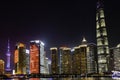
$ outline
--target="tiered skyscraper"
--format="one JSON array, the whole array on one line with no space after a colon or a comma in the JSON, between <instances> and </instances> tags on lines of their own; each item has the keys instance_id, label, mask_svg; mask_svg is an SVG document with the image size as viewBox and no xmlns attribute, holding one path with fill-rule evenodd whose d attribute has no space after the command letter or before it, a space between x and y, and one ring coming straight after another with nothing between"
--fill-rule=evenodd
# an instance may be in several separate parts
<instances>
[{"instance_id":1,"label":"tiered skyscraper","mask_svg":"<svg viewBox=\"0 0 120 80\"><path fill-rule=\"evenodd\" d=\"M11 55L10 50L10 44L8 39L8 43L6 56L7 59L6 64L6 72L10 72L11 71L10 64L10 59Z\"/></svg>"},{"instance_id":2,"label":"tiered skyscraper","mask_svg":"<svg viewBox=\"0 0 120 80\"><path fill-rule=\"evenodd\" d=\"M107 56L108 58L109 52L108 41L106 28L105 19L103 5L103 1L102 0L98 0L97 4L96 17L96 32L97 44L97 48L98 62L98 67L99 73L107 72L108 70L108 61Z\"/></svg>"}]
</instances>

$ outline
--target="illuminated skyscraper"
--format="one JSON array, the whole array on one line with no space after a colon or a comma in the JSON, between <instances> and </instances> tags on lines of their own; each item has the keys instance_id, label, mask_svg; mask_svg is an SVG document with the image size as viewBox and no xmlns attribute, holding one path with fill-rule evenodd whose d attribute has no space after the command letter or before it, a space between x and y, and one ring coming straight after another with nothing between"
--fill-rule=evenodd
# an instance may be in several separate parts
<instances>
[{"instance_id":1,"label":"illuminated skyscraper","mask_svg":"<svg viewBox=\"0 0 120 80\"><path fill-rule=\"evenodd\" d=\"M81 44L82 45L77 46L73 48L72 61L73 59L72 66L72 73L75 74L81 74L92 73L96 73L97 71L97 58L95 58L96 54L96 45L93 43L87 43L86 39L84 37Z\"/></svg>"},{"instance_id":2,"label":"illuminated skyscraper","mask_svg":"<svg viewBox=\"0 0 120 80\"><path fill-rule=\"evenodd\" d=\"M48 61L49 61L47 57L45 59L45 74L49 74L49 66Z\"/></svg>"},{"instance_id":3,"label":"illuminated skyscraper","mask_svg":"<svg viewBox=\"0 0 120 80\"><path fill-rule=\"evenodd\" d=\"M63 74L72 74L72 61L71 48L65 47L60 47L60 73Z\"/></svg>"},{"instance_id":4,"label":"illuminated skyscraper","mask_svg":"<svg viewBox=\"0 0 120 80\"><path fill-rule=\"evenodd\" d=\"M87 73L97 73L98 71L97 56L96 58L97 54L97 48L96 44L92 43L88 43L87 46Z\"/></svg>"},{"instance_id":5,"label":"illuminated skyscraper","mask_svg":"<svg viewBox=\"0 0 120 80\"><path fill-rule=\"evenodd\" d=\"M14 56L14 60L15 70L15 74L26 74L27 62L26 64L27 60L26 62L27 59L26 50L25 44L21 43L18 43L17 42L15 51Z\"/></svg>"},{"instance_id":6,"label":"illuminated skyscraper","mask_svg":"<svg viewBox=\"0 0 120 80\"><path fill-rule=\"evenodd\" d=\"M33 72L35 74L40 73L40 47L39 43L34 42L36 41L31 41L33 42L30 42L30 71L31 75Z\"/></svg>"},{"instance_id":7,"label":"illuminated skyscraper","mask_svg":"<svg viewBox=\"0 0 120 80\"><path fill-rule=\"evenodd\" d=\"M111 66L110 70L113 71L120 71L120 44L117 45L117 46L110 49L111 54L110 61L110 68Z\"/></svg>"},{"instance_id":8,"label":"illuminated skyscraper","mask_svg":"<svg viewBox=\"0 0 120 80\"><path fill-rule=\"evenodd\" d=\"M106 28L105 19L104 13L103 4L102 0L99 0L97 3L96 19L96 33L97 43L97 47L98 61L98 67L99 73L107 72L108 70L108 62L107 58L109 54L108 40L107 36L107 32Z\"/></svg>"},{"instance_id":9,"label":"illuminated skyscraper","mask_svg":"<svg viewBox=\"0 0 120 80\"><path fill-rule=\"evenodd\" d=\"M45 53L44 48L44 43L42 41L38 40L34 40L30 41L30 73L38 74L39 73L44 74L45 70L45 55L44 57Z\"/></svg>"},{"instance_id":10,"label":"illuminated skyscraper","mask_svg":"<svg viewBox=\"0 0 120 80\"><path fill-rule=\"evenodd\" d=\"M4 67L5 63L4 61L0 59L0 75L3 74L4 74L5 70L4 69L5 65Z\"/></svg>"},{"instance_id":11,"label":"illuminated skyscraper","mask_svg":"<svg viewBox=\"0 0 120 80\"><path fill-rule=\"evenodd\" d=\"M50 47L51 53L51 74L59 74L58 61L58 51L56 47L52 47L51 49Z\"/></svg>"},{"instance_id":12,"label":"illuminated skyscraper","mask_svg":"<svg viewBox=\"0 0 120 80\"><path fill-rule=\"evenodd\" d=\"M41 40L40 43L40 73L43 74L45 73L45 56L46 58L45 53L44 44Z\"/></svg>"},{"instance_id":13,"label":"illuminated skyscraper","mask_svg":"<svg viewBox=\"0 0 120 80\"><path fill-rule=\"evenodd\" d=\"M51 60L48 60L48 71L50 75L51 73Z\"/></svg>"},{"instance_id":14,"label":"illuminated skyscraper","mask_svg":"<svg viewBox=\"0 0 120 80\"><path fill-rule=\"evenodd\" d=\"M10 48L10 44L8 39L8 44L7 48L6 59L7 59L6 62L6 72L10 72L11 71L10 64L10 60L11 62L10 57L11 57Z\"/></svg>"},{"instance_id":15,"label":"illuminated skyscraper","mask_svg":"<svg viewBox=\"0 0 120 80\"><path fill-rule=\"evenodd\" d=\"M29 68L30 63L29 65L30 61L29 51L30 50L26 49L26 73L29 74L30 72L30 66Z\"/></svg>"},{"instance_id":16,"label":"illuminated skyscraper","mask_svg":"<svg viewBox=\"0 0 120 80\"><path fill-rule=\"evenodd\" d=\"M76 68L77 68L77 74L84 74L87 73L87 42L86 39L83 37L83 39L81 45L79 45L79 53L75 53L75 55L76 57L74 57L74 61L75 61L75 58L77 58L77 61L76 62L77 64L76 64L77 65ZM81 65L79 66L79 65ZM74 69L76 69L74 68ZM77 62L78 61L78 62ZM74 63L74 62L73 62ZM75 65L75 64L74 65ZM78 67L78 68L77 67Z\"/></svg>"},{"instance_id":17,"label":"illuminated skyscraper","mask_svg":"<svg viewBox=\"0 0 120 80\"><path fill-rule=\"evenodd\" d=\"M47 56L46 58L46 51L44 51L44 74L49 74L49 69L48 62L49 60Z\"/></svg>"},{"instance_id":18,"label":"illuminated skyscraper","mask_svg":"<svg viewBox=\"0 0 120 80\"><path fill-rule=\"evenodd\" d=\"M74 47L74 50L72 56L73 61L72 64L72 73L75 74L81 74L80 69L81 69L80 65L81 66L80 60L81 62L81 60L80 47Z\"/></svg>"},{"instance_id":19,"label":"illuminated skyscraper","mask_svg":"<svg viewBox=\"0 0 120 80\"><path fill-rule=\"evenodd\" d=\"M86 42L85 38L83 38L82 45L81 45L74 47L73 60L73 64L72 62L73 68L72 66L73 71L72 69L73 74L83 74L87 72L87 63L86 59L87 61L86 57L86 53L87 43L86 45L87 41Z\"/></svg>"}]
</instances>

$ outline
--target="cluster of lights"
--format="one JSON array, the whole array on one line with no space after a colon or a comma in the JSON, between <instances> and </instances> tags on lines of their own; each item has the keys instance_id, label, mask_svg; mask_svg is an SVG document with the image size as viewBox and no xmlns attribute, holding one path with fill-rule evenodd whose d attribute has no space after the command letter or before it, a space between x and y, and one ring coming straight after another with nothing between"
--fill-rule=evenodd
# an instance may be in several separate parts
<instances>
[{"instance_id":1,"label":"cluster of lights","mask_svg":"<svg viewBox=\"0 0 120 80\"><path fill-rule=\"evenodd\" d=\"M32 42L39 43L43 45L44 46L45 45L42 41L38 40L31 40L33 41L29 41Z\"/></svg>"},{"instance_id":2,"label":"cluster of lights","mask_svg":"<svg viewBox=\"0 0 120 80\"><path fill-rule=\"evenodd\" d=\"M57 48L56 47L52 47L52 48L49 49L51 50L57 50Z\"/></svg>"},{"instance_id":3,"label":"cluster of lights","mask_svg":"<svg viewBox=\"0 0 120 80\"><path fill-rule=\"evenodd\" d=\"M27 49L26 48L26 53L29 54L29 50Z\"/></svg>"}]
</instances>

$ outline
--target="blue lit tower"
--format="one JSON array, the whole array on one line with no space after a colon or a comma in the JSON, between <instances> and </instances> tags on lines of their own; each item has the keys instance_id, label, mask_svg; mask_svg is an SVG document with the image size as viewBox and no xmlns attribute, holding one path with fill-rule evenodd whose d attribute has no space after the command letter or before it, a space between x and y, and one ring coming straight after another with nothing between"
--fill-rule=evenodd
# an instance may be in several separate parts
<instances>
[{"instance_id":1,"label":"blue lit tower","mask_svg":"<svg viewBox=\"0 0 120 80\"><path fill-rule=\"evenodd\" d=\"M98 62L98 69L99 73L103 73L108 71L108 63L109 49L108 44L109 46L108 42L107 33L105 21L104 8L103 9L104 5L103 7L103 1L102 0L98 0L97 4L96 15L96 34L97 44L97 48Z\"/></svg>"},{"instance_id":2,"label":"blue lit tower","mask_svg":"<svg viewBox=\"0 0 120 80\"><path fill-rule=\"evenodd\" d=\"M11 57L10 49L10 45L9 40L8 38L8 43L6 56L6 72L10 72L11 71L10 64L10 55Z\"/></svg>"}]
</instances>

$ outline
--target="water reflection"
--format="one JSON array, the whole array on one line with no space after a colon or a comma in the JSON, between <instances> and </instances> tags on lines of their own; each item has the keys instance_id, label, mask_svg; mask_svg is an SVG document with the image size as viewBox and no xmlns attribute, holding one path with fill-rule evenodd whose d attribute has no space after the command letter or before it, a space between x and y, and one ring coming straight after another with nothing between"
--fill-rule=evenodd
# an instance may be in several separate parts
<instances>
[{"instance_id":1,"label":"water reflection","mask_svg":"<svg viewBox=\"0 0 120 80\"><path fill-rule=\"evenodd\" d=\"M92 78L35 78L25 79L23 78L19 79L21 78L9 79L0 79L1 80L120 80L120 79L113 79L110 77L102 77L96 78L98 77L94 78L90 77Z\"/></svg>"}]
</instances>

